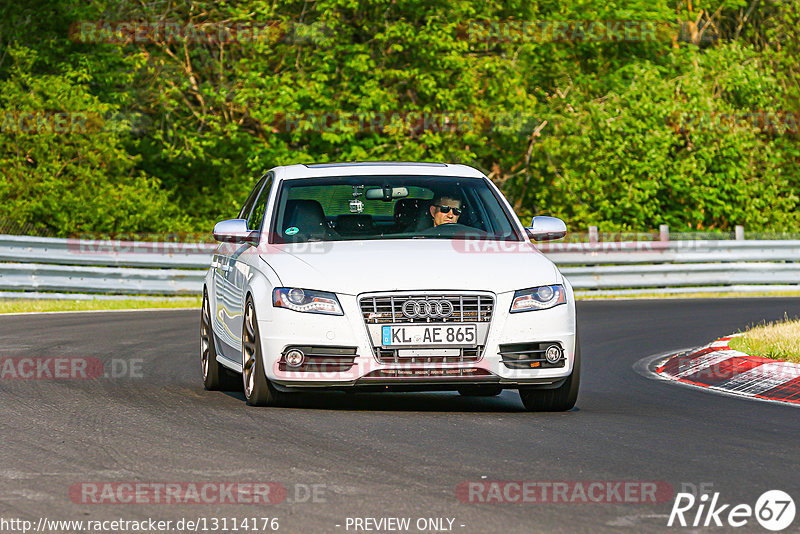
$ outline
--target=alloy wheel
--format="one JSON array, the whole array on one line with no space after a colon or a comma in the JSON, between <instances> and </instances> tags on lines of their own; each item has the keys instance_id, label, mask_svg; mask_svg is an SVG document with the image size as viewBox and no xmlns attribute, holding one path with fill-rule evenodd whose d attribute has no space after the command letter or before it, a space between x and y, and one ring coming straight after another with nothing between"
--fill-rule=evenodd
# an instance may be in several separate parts
<instances>
[{"instance_id":1,"label":"alloy wheel","mask_svg":"<svg viewBox=\"0 0 800 534\"><path fill-rule=\"evenodd\" d=\"M254 310L252 302L248 302L245 313L242 345L243 343L242 355L243 359L242 372L245 394L248 398L252 395L255 383L256 347L256 335L254 321Z\"/></svg>"}]
</instances>

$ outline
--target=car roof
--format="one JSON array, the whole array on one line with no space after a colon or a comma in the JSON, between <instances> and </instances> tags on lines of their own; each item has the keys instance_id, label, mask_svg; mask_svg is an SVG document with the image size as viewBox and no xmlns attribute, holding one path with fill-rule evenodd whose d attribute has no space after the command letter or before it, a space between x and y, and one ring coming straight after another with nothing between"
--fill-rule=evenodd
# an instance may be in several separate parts
<instances>
[{"instance_id":1,"label":"car roof","mask_svg":"<svg viewBox=\"0 0 800 534\"><path fill-rule=\"evenodd\" d=\"M285 180L304 178L368 175L410 175L468 177L482 178L486 176L475 168L466 165L424 162L414 162L373 161L369 162L357 162L302 164L276 167L272 170L275 174L276 179Z\"/></svg>"}]
</instances>

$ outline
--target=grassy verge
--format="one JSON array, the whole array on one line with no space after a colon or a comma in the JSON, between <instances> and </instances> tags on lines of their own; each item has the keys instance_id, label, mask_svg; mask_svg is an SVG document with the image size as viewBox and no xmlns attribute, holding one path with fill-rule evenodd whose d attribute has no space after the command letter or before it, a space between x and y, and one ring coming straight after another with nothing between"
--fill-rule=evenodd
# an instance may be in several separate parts
<instances>
[{"instance_id":1,"label":"grassy verge","mask_svg":"<svg viewBox=\"0 0 800 534\"><path fill-rule=\"evenodd\" d=\"M753 355L784 361L800 363L800 319L790 320L786 317L783 321L773 322L755 326L749 329L743 335L730 340L729 347Z\"/></svg>"},{"instance_id":2,"label":"grassy verge","mask_svg":"<svg viewBox=\"0 0 800 534\"><path fill-rule=\"evenodd\" d=\"M160 300L114 299L103 300L17 299L0 299L0 313L48 312L55 311L74 311L111 310L169 308L201 308L201 296L170 300L166 299Z\"/></svg>"},{"instance_id":3,"label":"grassy verge","mask_svg":"<svg viewBox=\"0 0 800 534\"><path fill-rule=\"evenodd\" d=\"M730 298L767 297L800 297L800 291L775 291L773 292L766 291L762 292L710 292L688 293L656 293L605 295L576 294L576 300L582 300L621 299L669 299Z\"/></svg>"},{"instance_id":4,"label":"grassy verge","mask_svg":"<svg viewBox=\"0 0 800 534\"><path fill-rule=\"evenodd\" d=\"M0 298L0 313L14 313L60 311L122 310L126 309L181 308L199 308L201 304L201 296L170 300L166 299L158 300L119 299L97 300L25 299L6 299ZM646 294L624 295L576 295L576 300L637 299L670 299L715 298L780 297L800 297L800 292L717 292L676 294L655 292Z\"/></svg>"}]
</instances>

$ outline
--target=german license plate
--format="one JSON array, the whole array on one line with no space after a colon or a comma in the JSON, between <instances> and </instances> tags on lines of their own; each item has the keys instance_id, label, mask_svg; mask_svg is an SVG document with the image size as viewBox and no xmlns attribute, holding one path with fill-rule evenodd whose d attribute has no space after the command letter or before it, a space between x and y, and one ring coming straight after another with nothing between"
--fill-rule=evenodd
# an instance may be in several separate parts
<instances>
[{"instance_id":1,"label":"german license plate","mask_svg":"<svg viewBox=\"0 0 800 534\"><path fill-rule=\"evenodd\" d=\"M475 346L477 342L477 327L473 324L428 324L424 325L386 325L381 328L382 347L445 345L466 346Z\"/></svg>"}]
</instances>

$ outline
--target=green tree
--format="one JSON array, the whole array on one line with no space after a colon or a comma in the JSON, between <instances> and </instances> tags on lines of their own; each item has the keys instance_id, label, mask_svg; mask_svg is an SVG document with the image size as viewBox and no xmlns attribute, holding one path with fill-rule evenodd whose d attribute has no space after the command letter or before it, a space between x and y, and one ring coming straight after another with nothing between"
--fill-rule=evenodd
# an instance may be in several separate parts
<instances>
[{"instance_id":1,"label":"green tree","mask_svg":"<svg viewBox=\"0 0 800 534\"><path fill-rule=\"evenodd\" d=\"M720 114L778 113L798 110L798 3L775 0L628 0L613 5L599 0L540 1L408 0L230 1L82 3L78 0L33 0L0 6L0 78L4 110L68 110L129 118L130 126L75 135L34 135L4 131L0 139L5 179L0 192L6 214L64 232L80 229L155 231L190 228L206 232L216 220L234 215L253 182L271 166L312 161L423 160L459 162L477 166L498 183L522 215L549 214L562 215L575 230L595 223L606 229L648 230L664 222L676 230L727 229L738 223L753 229L791 229L798 223L798 133L716 121ZM261 23L270 27L249 40L155 38L146 42L82 42L69 32L80 21L143 21L213 26ZM657 29L652 38L603 40L529 38L508 29L530 21L626 21L651 21ZM76 206L56 222L45 216L50 207L67 199ZM428 129L408 119L421 114L434 118ZM471 30L488 27L491 37L483 40Z\"/></svg>"}]
</instances>

